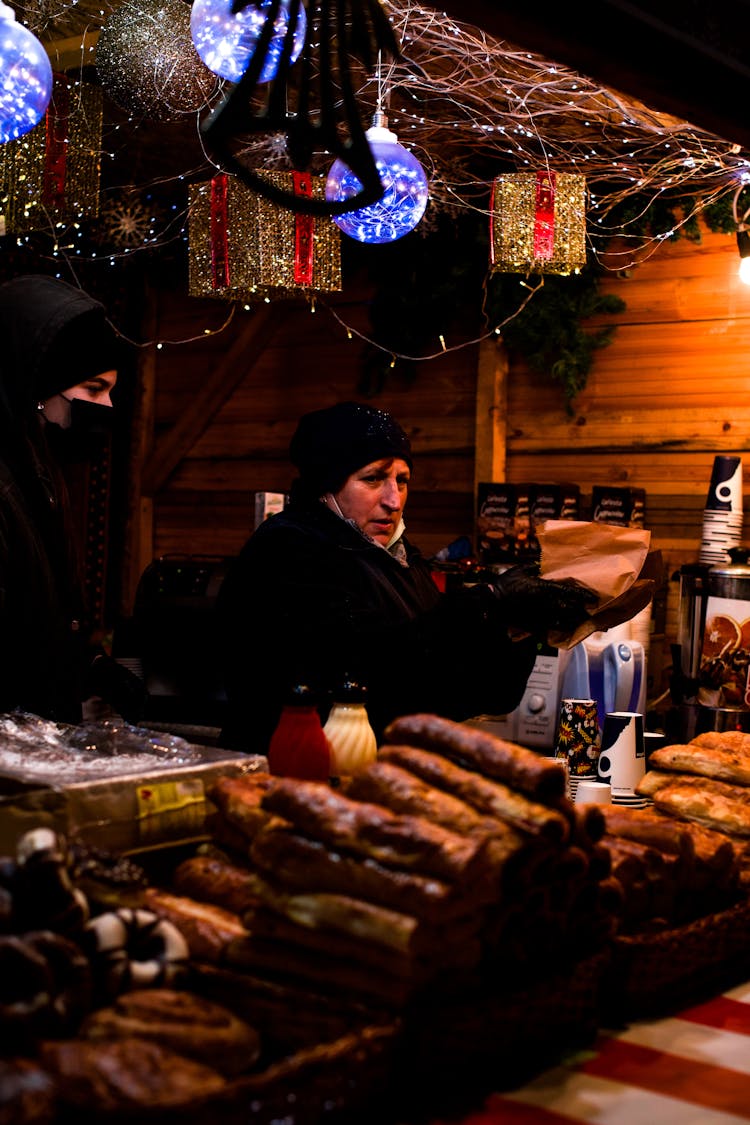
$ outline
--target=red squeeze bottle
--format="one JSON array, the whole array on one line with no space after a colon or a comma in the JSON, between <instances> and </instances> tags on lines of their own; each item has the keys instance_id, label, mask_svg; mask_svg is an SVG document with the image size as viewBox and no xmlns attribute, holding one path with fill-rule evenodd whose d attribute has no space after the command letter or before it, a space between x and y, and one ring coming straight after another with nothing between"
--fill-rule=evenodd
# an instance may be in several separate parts
<instances>
[{"instance_id":1,"label":"red squeeze bottle","mask_svg":"<svg viewBox=\"0 0 750 1125\"><path fill-rule=\"evenodd\" d=\"M283 707L278 723L270 742L268 752L269 770L271 774L309 780L329 781L331 755L329 742L323 730L314 694L307 685L301 684L293 688Z\"/></svg>"}]
</instances>

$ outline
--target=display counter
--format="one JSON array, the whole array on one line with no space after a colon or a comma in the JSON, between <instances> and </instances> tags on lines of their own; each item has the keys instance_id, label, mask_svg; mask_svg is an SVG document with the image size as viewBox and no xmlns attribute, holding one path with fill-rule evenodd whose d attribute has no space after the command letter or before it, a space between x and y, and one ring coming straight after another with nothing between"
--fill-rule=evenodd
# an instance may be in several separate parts
<instances>
[{"instance_id":1,"label":"display counter","mask_svg":"<svg viewBox=\"0 0 750 1125\"><path fill-rule=\"evenodd\" d=\"M672 784L653 786L653 810L570 803L559 764L483 731L432 715L409 715L392 722L375 763L332 784L275 776L250 757L222 763L192 744L103 729L95 750L31 718L5 717L6 798L20 808L28 794L55 794L67 816L33 829L3 861L4 964L22 958L29 978L26 994L0 972L0 1081L23 1068L49 1088L49 1125L83 1124L216 1125L338 1125L353 1120L381 1125L602 1122L606 1125L729 1125L748 1120L750 1007L749 780L734 785L659 762ZM159 846L99 856L102 827L112 831L131 786L161 787L164 799L187 779L191 795L197 775L203 780L200 843L159 820ZM714 815L733 813L738 831L711 829L668 813L668 801L680 784L694 799L724 796ZM206 1023L236 1030L239 1021L250 1029L260 1049L225 1074L225 1052L207 1055ZM750 753L738 731L739 748L693 747L692 765L744 776ZM98 801L102 782L113 791L95 819L67 791L78 784ZM163 1020L181 1002L191 1014L154 1038L154 1016ZM55 987L35 988L42 958ZM18 744L32 732L37 750L26 754ZM40 775L52 771L57 784L40 787ZM138 1008L137 1034L132 1034L131 1003Z\"/></svg>"}]
</instances>

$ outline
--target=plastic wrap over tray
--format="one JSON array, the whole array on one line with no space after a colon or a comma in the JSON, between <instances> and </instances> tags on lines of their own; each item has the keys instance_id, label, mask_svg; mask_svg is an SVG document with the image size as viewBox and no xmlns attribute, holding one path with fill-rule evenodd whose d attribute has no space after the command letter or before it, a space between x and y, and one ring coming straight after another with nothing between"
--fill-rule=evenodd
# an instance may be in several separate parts
<instances>
[{"instance_id":1,"label":"plastic wrap over tray","mask_svg":"<svg viewBox=\"0 0 750 1125\"><path fill-rule=\"evenodd\" d=\"M12 851L19 836L29 828L45 823L72 838L79 836L88 843L120 853L196 839L205 834L205 817L210 808L205 794L218 776L267 770L267 758L192 744L179 736L130 725L118 719L72 726L54 723L27 713L0 714L0 850Z\"/></svg>"}]
</instances>

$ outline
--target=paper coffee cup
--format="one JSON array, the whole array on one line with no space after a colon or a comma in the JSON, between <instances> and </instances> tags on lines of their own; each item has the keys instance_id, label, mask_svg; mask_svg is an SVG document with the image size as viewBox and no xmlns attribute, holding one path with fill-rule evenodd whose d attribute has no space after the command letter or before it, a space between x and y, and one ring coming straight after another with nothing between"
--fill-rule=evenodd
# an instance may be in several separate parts
<instances>
[{"instance_id":1,"label":"paper coffee cup","mask_svg":"<svg viewBox=\"0 0 750 1125\"><path fill-rule=\"evenodd\" d=\"M607 805L611 804L611 786L601 781L583 778L579 780L574 800L574 804L603 804Z\"/></svg>"},{"instance_id":2,"label":"paper coffee cup","mask_svg":"<svg viewBox=\"0 0 750 1125\"><path fill-rule=\"evenodd\" d=\"M596 778L596 766L599 753L599 730L596 701L589 699L565 698L561 699L555 755L557 759L566 761L568 778L567 793L571 800L575 801L578 783L582 777Z\"/></svg>"},{"instance_id":3,"label":"paper coffee cup","mask_svg":"<svg viewBox=\"0 0 750 1125\"><path fill-rule=\"evenodd\" d=\"M648 769L650 756L652 752L666 744L666 735L662 732L650 732L646 731L644 734L644 745L646 761L646 768Z\"/></svg>"},{"instance_id":4,"label":"paper coffee cup","mask_svg":"<svg viewBox=\"0 0 750 1125\"><path fill-rule=\"evenodd\" d=\"M596 702L592 699L564 698L560 704L556 750L556 757L567 759L569 772L572 777L595 776L599 749L599 729Z\"/></svg>"},{"instance_id":5,"label":"paper coffee cup","mask_svg":"<svg viewBox=\"0 0 750 1125\"><path fill-rule=\"evenodd\" d=\"M598 779L610 784L612 803L638 808L646 808L647 799L635 793L635 788L646 773L645 745L643 734L643 716L634 712L611 712L606 715L603 728L601 749L598 761Z\"/></svg>"}]
</instances>

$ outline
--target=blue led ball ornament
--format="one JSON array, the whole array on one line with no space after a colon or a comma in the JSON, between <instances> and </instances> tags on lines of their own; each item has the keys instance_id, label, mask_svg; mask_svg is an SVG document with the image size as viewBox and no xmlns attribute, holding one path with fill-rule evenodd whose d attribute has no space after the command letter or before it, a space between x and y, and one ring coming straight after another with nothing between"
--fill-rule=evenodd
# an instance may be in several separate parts
<instances>
[{"instance_id":1,"label":"blue led ball ornament","mask_svg":"<svg viewBox=\"0 0 750 1125\"><path fill-rule=\"evenodd\" d=\"M233 14L231 10L232 0L194 0L190 22L193 45L204 64L214 73L232 82L237 82L246 71L265 23L272 0L262 0L258 3L251 3L241 11ZM270 42L258 82L271 82L278 69L288 24L290 0L281 0L272 38ZM307 20L304 6L300 4L294 35L293 46L290 62L294 63L302 51L307 27Z\"/></svg>"},{"instance_id":2,"label":"blue led ball ornament","mask_svg":"<svg viewBox=\"0 0 750 1125\"><path fill-rule=\"evenodd\" d=\"M53 78L51 65L47 54L39 40L24 26L16 22L14 10L0 1L0 143L11 141L25 134L35 127L45 114L52 94Z\"/></svg>"},{"instance_id":3,"label":"blue led ball ornament","mask_svg":"<svg viewBox=\"0 0 750 1125\"><path fill-rule=\"evenodd\" d=\"M380 124L374 124L366 134L384 190L382 198L372 205L334 216L334 221L343 233L363 243L388 243L396 240L413 230L422 218L428 201L429 185L424 170L414 155L398 143L396 134ZM353 196L363 189L361 183L344 162L338 159L330 168L326 183L326 198L329 202L342 201Z\"/></svg>"}]
</instances>

